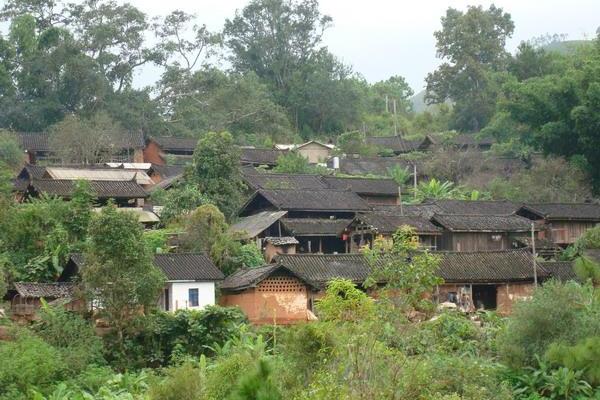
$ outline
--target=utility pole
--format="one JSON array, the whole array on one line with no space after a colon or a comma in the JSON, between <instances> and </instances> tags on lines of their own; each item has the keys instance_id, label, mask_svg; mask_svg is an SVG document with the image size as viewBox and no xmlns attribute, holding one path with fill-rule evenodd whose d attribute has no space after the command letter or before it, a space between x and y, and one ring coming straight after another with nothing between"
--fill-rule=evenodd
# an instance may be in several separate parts
<instances>
[{"instance_id":1,"label":"utility pole","mask_svg":"<svg viewBox=\"0 0 600 400\"><path fill-rule=\"evenodd\" d=\"M389 102L388 95L386 95L385 98L385 109L386 113L389 113Z\"/></svg>"},{"instance_id":2,"label":"utility pole","mask_svg":"<svg viewBox=\"0 0 600 400\"><path fill-rule=\"evenodd\" d=\"M413 163L413 182L414 196L415 201L417 197L417 168L416 163Z\"/></svg>"},{"instance_id":3,"label":"utility pole","mask_svg":"<svg viewBox=\"0 0 600 400\"><path fill-rule=\"evenodd\" d=\"M531 243L532 250L533 262L534 284L536 288L538 284L537 274L536 257L535 237L535 233L534 224L532 221L531 226L531 238L532 244Z\"/></svg>"},{"instance_id":4,"label":"utility pole","mask_svg":"<svg viewBox=\"0 0 600 400\"><path fill-rule=\"evenodd\" d=\"M393 99L393 106L394 124L394 132L396 136L398 133L397 125L396 108L396 99Z\"/></svg>"}]
</instances>

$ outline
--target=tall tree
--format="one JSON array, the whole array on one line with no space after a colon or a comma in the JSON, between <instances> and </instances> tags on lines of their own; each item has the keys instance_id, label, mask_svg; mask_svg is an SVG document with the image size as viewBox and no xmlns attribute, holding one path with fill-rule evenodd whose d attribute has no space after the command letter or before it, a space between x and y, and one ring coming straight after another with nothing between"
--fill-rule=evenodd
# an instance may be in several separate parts
<instances>
[{"instance_id":1,"label":"tall tree","mask_svg":"<svg viewBox=\"0 0 600 400\"><path fill-rule=\"evenodd\" d=\"M228 219L233 216L241 204L244 185L242 181L239 166L240 151L234 145L232 136L227 132L216 133L211 132L204 135L199 141L193 157L193 163L188 176L189 180L197 185L202 193L210 199Z\"/></svg>"},{"instance_id":2,"label":"tall tree","mask_svg":"<svg viewBox=\"0 0 600 400\"><path fill-rule=\"evenodd\" d=\"M450 100L454 102L456 127L464 130L477 131L484 127L494 111L497 92L499 88L493 77L493 73L505 70L508 54L505 49L505 41L513 34L514 26L510 14L504 12L501 8L491 5L486 11L480 6L470 6L465 13L450 7L442 19L442 29L434 33L437 44L437 55L446 61L435 71L426 77L427 89L426 100L430 103L440 103Z\"/></svg>"},{"instance_id":3,"label":"tall tree","mask_svg":"<svg viewBox=\"0 0 600 400\"><path fill-rule=\"evenodd\" d=\"M116 207L110 205L103 209L101 213L93 217L88 230L88 246L85 252L85 267L82 272L83 282L89 294L101 304L101 312L106 315L110 324L115 330L119 345L123 346L123 334L132 316L139 312L141 307L146 307L156 304L160 291L164 284L165 276L153 265L152 256L143 239L143 230L135 216L117 211Z\"/></svg>"}]
</instances>

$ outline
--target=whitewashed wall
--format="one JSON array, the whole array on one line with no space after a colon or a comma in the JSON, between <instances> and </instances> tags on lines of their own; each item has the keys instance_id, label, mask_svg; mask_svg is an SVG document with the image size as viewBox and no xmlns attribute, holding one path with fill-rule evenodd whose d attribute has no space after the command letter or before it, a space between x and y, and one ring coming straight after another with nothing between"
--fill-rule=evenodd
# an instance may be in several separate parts
<instances>
[{"instance_id":1,"label":"whitewashed wall","mask_svg":"<svg viewBox=\"0 0 600 400\"><path fill-rule=\"evenodd\" d=\"M169 311L173 312L182 309L201 309L206 306L215 304L215 286L214 282L169 282L166 286L169 290ZM188 289L198 288L198 307L190 307L188 303L189 295ZM161 308L163 308L164 302L164 289L161 298Z\"/></svg>"}]
</instances>

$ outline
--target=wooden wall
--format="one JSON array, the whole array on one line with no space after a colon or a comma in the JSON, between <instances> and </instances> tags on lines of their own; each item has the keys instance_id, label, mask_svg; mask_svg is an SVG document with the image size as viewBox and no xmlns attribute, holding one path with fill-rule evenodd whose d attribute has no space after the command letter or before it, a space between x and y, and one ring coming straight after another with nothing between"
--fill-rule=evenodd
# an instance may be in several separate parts
<instances>
[{"instance_id":1,"label":"wooden wall","mask_svg":"<svg viewBox=\"0 0 600 400\"><path fill-rule=\"evenodd\" d=\"M546 234L553 242L560 245L565 245L572 244L588 230L597 225L595 222L583 221L553 221L547 224Z\"/></svg>"}]
</instances>

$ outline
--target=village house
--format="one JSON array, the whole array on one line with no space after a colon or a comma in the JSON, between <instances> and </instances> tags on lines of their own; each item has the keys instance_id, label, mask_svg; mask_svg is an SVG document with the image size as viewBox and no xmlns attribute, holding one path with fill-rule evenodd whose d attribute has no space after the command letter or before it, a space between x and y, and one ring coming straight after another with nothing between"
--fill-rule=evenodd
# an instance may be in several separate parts
<instances>
[{"instance_id":1,"label":"village house","mask_svg":"<svg viewBox=\"0 0 600 400\"><path fill-rule=\"evenodd\" d=\"M239 306L253 324L288 324L315 320L314 311L315 300L323 296L323 292L328 282L335 278L346 278L360 286L371 272L362 255L357 254L325 255L298 254L277 256L274 264L252 269L242 269L227 277L222 283L220 304L224 306Z\"/></svg>"},{"instance_id":2,"label":"village house","mask_svg":"<svg viewBox=\"0 0 600 400\"><path fill-rule=\"evenodd\" d=\"M444 143L460 150L470 150L487 151L491 149L492 145L496 143L495 139L488 137L478 137L478 135L472 134L460 134L444 141Z\"/></svg>"},{"instance_id":3,"label":"village house","mask_svg":"<svg viewBox=\"0 0 600 400\"><path fill-rule=\"evenodd\" d=\"M290 151L292 150L296 151L305 158L306 158L309 164L317 164L326 162L331 156L335 146L331 144L326 144L313 140L299 145L293 144L276 144L274 149Z\"/></svg>"},{"instance_id":4,"label":"village house","mask_svg":"<svg viewBox=\"0 0 600 400\"><path fill-rule=\"evenodd\" d=\"M362 254L296 254L277 256L272 264L252 269L242 269L227 277L221 285L220 304L224 306L239 306L253 324L291 324L315 319L315 302L323 296L328 282L335 278L349 279L360 288L372 271L372 267ZM470 312L480 309L496 310L503 314L509 314L515 302L530 296L534 287L534 258L526 249L474 252L433 252L441 258L437 274L445 281L431 293L434 300L440 303L452 302ZM536 264L536 272L539 282L552 276L540 266Z\"/></svg>"},{"instance_id":5,"label":"village house","mask_svg":"<svg viewBox=\"0 0 600 400\"><path fill-rule=\"evenodd\" d=\"M438 269L438 274L445 282L436 289L435 296L440 303L447 302L455 303L468 311L479 309L495 310L501 314L510 314L516 301L531 297L534 287L534 259L531 253L525 249L518 250L443 252L434 253L440 255L440 265ZM551 276L542 266L536 263L537 280L541 281Z\"/></svg>"},{"instance_id":6,"label":"village house","mask_svg":"<svg viewBox=\"0 0 600 400\"><path fill-rule=\"evenodd\" d=\"M434 214L431 219L433 223L444 229L438 243L438 250L464 251L507 250L516 247L515 240L520 237L531 235L532 221L516 215L500 215L452 214Z\"/></svg>"},{"instance_id":7,"label":"village house","mask_svg":"<svg viewBox=\"0 0 600 400\"><path fill-rule=\"evenodd\" d=\"M390 150L396 155L413 152L414 151L427 151L436 142L429 136L424 137L426 138L420 139L408 140L399 135L397 136L377 136L366 137L366 143L379 148L382 150Z\"/></svg>"},{"instance_id":8,"label":"village house","mask_svg":"<svg viewBox=\"0 0 600 400\"><path fill-rule=\"evenodd\" d=\"M206 306L215 304L216 284L224 279L224 275L214 264L206 254L196 253L168 253L164 254L155 254L154 259L154 265L163 272L166 278L165 285L158 300L160 310L174 312L181 309L200 309ZM72 254L59 279L62 282L69 282L77 278L81 269L85 267L85 262L82 254Z\"/></svg>"},{"instance_id":9,"label":"village house","mask_svg":"<svg viewBox=\"0 0 600 400\"><path fill-rule=\"evenodd\" d=\"M154 136L147 139L143 152L143 158L145 162L161 165L172 164L183 165L192 161L193 154L198 142L198 138L192 138L170 137L164 136L162 137Z\"/></svg>"},{"instance_id":10,"label":"village house","mask_svg":"<svg viewBox=\"0 0 600 400\"><path fill-rule=\"evenodd\" d=\"M372 247L374 240L379 237L386 239L391 239L393 234L402 226L407 226L413 228L419 239L419 244L421 248L432 250L436 250L438 239L442 233L442 229L431 222L428 219L418 215L400 215L399 213L378 211L374 212L359 213L350 224L345 228L343 235L348 236L350 245L349 252L355 253L365 246ZM398 207L393 209L397 211Z\"/></svg>"},{"instance_id":11,"label":"village house","mask_svg":"<svg viewBox=\"0 0 600 400\"><path fill-rule=\"evenodd\" d=\"M75 283L69 282L38 283L28 282L14 282L14 287L9 290L8 295L11 300L11 318L18 321L28 321L35 318L35 314L42 304L42 298L49 304L60 303L65 309L69 310L84 311L86 306L79 293L79 288Z\"/></svg>"},{"instance_id":12,"label":"village house","mask_svg":"<svg viewBox=\"0 0 600 400\"><path fill-rule=\"evenodd\" d=\"M45 163L55 163L59 161L52 151L48 132L30 133L26 133L22 132L17 134L21 147L25 150L26 162L30 164ZM143 151L145 147L144 134L140 131L126 133L113 144L118 151L111 155L109 161L116 162L129 162L140 163L144 162L144 156Z\"/></svg>"},{"instance_id":13,"label":"village house","mask_svg":"<svg viewBox=\"0 0 600 400\"><path fill-rule=\"evenodd\" d=\"M418 181L427 177L422 172L421 164L416 161L410 161L395 157L364 157L357 154L348 154L341 157L333 157L328 160L327 167L335 171L347 175L365 176L363 175L384 176L390 176L390 170L398 167L413 173L416 168Z\"/></svg>"},{"instance_id":14,"label":"village house","mask_svg":"<svg viewBox=\"0 0 600 400\"><path fill-rule=\"evenodd\" d=\"M276 256L280 254L296 254L296 249L299 242L295 237L285 236L281 237L266 237L264 240L264 258L267 263L271 263Z\"/></svg>"},{"instance_id":15,"label":"village house","mask_svg":"<svg viewBox=\"0 0 600 400\"><path fill-rule=\"evenodd\" d=\"M539 223L541 227L540 238L548 239L563 248L573 243L588 230L594 227L600 223L600 204L584 203L539 203L537 204L529 203L522 206L517 212L517 214Z\"/></svg>"},{"instance_id":16,"label":"village house","mask_svg":"<svg viewBox=\"0 0 600 400\"><path fill-rule=\"evenodd\" d=\"M241 153L240 160L242 166L265 167L270 170L277 165L278 158L288 153L288 150L269 149L246 147L241 147L240 151Z\"/></svg>"}]
</instances>

